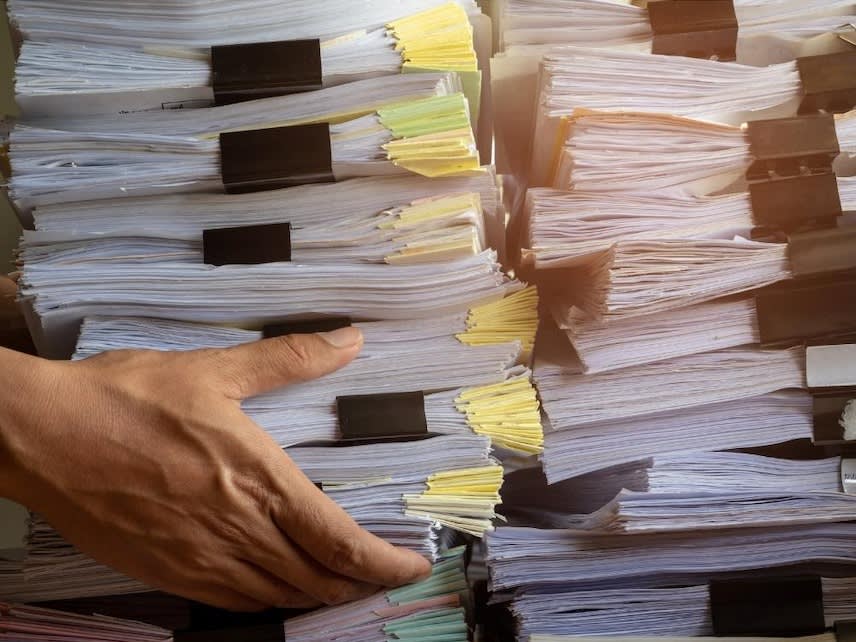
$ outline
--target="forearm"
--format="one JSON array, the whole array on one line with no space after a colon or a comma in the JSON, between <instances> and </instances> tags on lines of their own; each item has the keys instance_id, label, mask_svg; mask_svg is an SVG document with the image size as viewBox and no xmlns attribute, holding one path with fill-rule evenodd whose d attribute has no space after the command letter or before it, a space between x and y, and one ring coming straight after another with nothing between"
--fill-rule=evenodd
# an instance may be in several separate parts
<instances>
[{"instance_id":1,"label":"forearm","mask_svg":"<svg viewBox=\"0 0 856 642\"><path fill-rule=\"evenodd\" d=\"M24 503L32 497L35 481L31 473L38 464L36 453L39 440L39 412L52 403L49 393L50 374L54 368L51 362L0 347L0 496Z\"/></svg>"}]
</instances>

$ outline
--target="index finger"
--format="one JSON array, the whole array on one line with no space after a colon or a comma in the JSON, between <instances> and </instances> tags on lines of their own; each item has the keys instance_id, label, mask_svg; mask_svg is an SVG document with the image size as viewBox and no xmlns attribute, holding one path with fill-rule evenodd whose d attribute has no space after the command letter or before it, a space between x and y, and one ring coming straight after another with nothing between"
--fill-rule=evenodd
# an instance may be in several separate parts
<instances>
[{"instance_id":1,"label":"index finger","mask_svg":"<svg viewBox=\"0 0 856 642\"><path fill-rule=\"evenodd\" d=\"M319 489L292 463L289 476L280 478L282 503L279 510L274 511L274 519L279 527L288 537L322 565L339 574L365 582L388 587L395 587L427 577L431 571L431 565L424 557L410 550L394 546L363 529L337 504Z\"/></svg>"}]
</instances>

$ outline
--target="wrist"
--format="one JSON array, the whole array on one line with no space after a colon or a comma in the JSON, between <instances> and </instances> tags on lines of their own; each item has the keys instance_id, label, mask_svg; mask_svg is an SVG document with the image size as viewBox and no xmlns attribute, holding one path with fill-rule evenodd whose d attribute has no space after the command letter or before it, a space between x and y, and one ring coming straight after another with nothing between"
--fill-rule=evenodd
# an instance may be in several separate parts
<instances>
[{"instance_id":1,"label":"wrist","mask_svg":"<svg viewBox=\"0 0 856 642\"><path fill-rule=\"evenodd\" d=\"M25 504L29 504L36 481L33 473L39 466L40 427L42 423L40 410L52 404L50 389L54 369L58 364L47 360L0 348L0 496Z\"/></svg>"}]
</instances>

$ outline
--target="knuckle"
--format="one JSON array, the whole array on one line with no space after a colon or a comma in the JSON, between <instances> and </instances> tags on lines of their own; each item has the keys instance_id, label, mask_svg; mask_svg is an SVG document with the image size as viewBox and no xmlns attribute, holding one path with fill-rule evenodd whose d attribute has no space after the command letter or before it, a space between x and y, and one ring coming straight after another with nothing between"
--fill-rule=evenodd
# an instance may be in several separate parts
<instances>
[{"instance_id":1,"label":"knuckle","mask_svg":"<svg viewBox=\"0 0 856 642\"><path fill-rule=\"evenodd\" d=\"M362 560L360 552L356 542L353 538L347 537L336 538L332 544L328 554L328 567L335 571L349 573L361 567Z\"/></svg>"},{"instance_id":2,"label":"knuckle","mask_svg":"<svg viewBox=\"0 0 856 642\"><path fill-rule=\"evenodd\" d=\"M327 605L333 605L345 603L353 599L354 591L349 583L332 581L320 588L318 597Z\"/></svg>"},{"instance_id":3,"label":"knuckle","mask_svg":"<svg viewBox=\"0 0 856 642\"><path fill-rule=\"evenodd\" d=\"M297 372L307 371L312 368L314 361L311 351L305 341L293 335L288 335L278 339L278 349L277 360L284 366Z\"/></svg>"}]
</instances>

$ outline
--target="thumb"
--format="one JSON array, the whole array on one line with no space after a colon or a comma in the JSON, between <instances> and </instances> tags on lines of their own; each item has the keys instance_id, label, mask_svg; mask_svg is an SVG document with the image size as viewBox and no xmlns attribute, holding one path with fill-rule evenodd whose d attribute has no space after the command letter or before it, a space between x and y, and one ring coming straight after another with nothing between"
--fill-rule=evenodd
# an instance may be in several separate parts
<instances>
[{"instance_id":1,"label":"thumb","mask_svg":"<svg viewBox=\"0 0 856 642\"><path fill-rule=\"evenodd\" d=\"M346 327L329 332L313 334L293 334L249 343L219 351L216 367L226 386L227 394L237 399L242 399L293 383L317 378L341 368L349 363L355 358L363 344L362 332L355 327Z\"/></svg>"}]
</instances>

